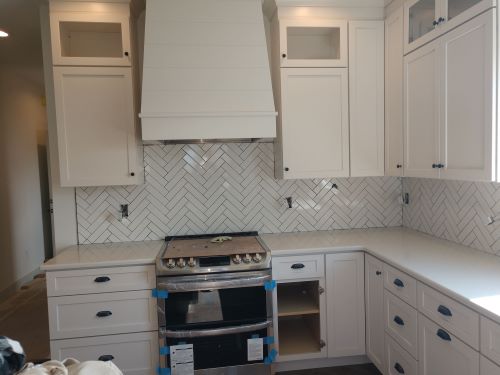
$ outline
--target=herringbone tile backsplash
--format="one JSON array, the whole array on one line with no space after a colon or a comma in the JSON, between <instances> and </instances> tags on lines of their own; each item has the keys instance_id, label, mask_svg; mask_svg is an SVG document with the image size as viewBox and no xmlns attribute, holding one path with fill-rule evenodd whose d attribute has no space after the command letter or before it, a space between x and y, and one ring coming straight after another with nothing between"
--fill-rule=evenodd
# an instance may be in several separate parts
<instances>
[{"instance_id":1,"label":"herringbone tile backsplash","mask_svg":"<svg viewBox=\"0 0 500 375\"><path fill-rule=\"evenodd\" d=\"M404 208L404 226L484 251L495 254L500 255L500 221L489 226L486 225L488 216L494 216L500 214L500 184L495 183L451 181L427 179L405 178L403 182L403 190L410 193L410 205Z\"/></svg>"},{"instance_id":2,"label":"herringbone tile backsplash","mask_svg":"<svg viewBox=\"0 0 500 375\"><path fill-rule=\"evenodd\" d=\"M177 235L254 230L264 233L394 226L402 226L402 208L399 200L401 193L401 179L391 177L326 179L282 181L274 178L273 145L268 143L250 144L224 144L149 146L145 147L146 183L140 186L93 188L77 188L76 195L79 242L83 244L126 241L154 240L161 239L166 235ZM129 204L130 215L128 224L118 221L120 204ZM293 197L293 209L287 208L285 197ZM332 184L336 184L338 189L332 188Z\"/></svg>"}]
</instances>

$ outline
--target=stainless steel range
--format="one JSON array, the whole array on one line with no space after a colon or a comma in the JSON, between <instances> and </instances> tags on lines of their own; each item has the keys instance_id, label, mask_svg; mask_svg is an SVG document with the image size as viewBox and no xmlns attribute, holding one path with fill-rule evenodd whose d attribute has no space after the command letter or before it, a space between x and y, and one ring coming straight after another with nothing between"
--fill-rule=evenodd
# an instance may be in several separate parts
<instances>
[{"instance_id":1,"label":"stainless steel range","mask_svg":"<svg viewBox=\"0 0 500 375\"><path fill-rule=\"evenodd\" d=\"M157 293L164 298L158 299L158 303L161 367L169 369L172 373L187 374L192 370L196 374L270 374L269 364L274 358L272 331L272 290L274 285L271 279L271 254L259 238L256 232L196 236L166 237L166 247L157 258ZM188 355L180 356L179 362L172 354L171 348L187 350ZM186 358L189 363L181 363Z\"/></svg>"}]
</instances>

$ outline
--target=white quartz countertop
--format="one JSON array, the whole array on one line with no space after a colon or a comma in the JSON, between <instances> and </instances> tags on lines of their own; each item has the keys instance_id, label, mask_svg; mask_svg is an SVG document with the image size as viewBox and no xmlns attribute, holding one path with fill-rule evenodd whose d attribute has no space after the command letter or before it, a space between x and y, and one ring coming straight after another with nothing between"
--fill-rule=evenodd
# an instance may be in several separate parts
<instances>
[{"instance_id":1,"label":"white quartz countertop","mask_svg":"<svg viewBox=\"0 0 500 375\"><path fill-rule=\"evenodd\" d=\"M405 228L389 228L385 229L361 229L262 235L263 240L270 249L274 257L279 256L318 253L328 253L352 251L365 251L407 273L434 288L441 291L500 324L500 257L466 247L449 241L443 240Z\"/></svg>"},{"instance_id":2,"label":"white quartz countertop","mask_svg":"<svg viewBox=\"0 0 500 375\"><path fill-rule=\"evenodd\" d=\"M41 266L41 270L48 271L78 269L124 266L145 265L154 264L157 255L164 245L165 241L146 241L144 242L133 242L71 246L64 250Z\"/></svg>"}]
</instances>

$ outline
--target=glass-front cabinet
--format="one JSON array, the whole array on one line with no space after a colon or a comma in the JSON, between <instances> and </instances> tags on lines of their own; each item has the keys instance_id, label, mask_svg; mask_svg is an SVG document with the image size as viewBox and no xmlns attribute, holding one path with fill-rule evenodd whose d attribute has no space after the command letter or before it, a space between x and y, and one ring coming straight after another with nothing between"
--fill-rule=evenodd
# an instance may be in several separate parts
<instances>
[{"instance_id":1,"label":"glass-front cabinet","mask_svg":"<svg viewBox=\"0 0 500 375\"><path fill-rule=\"evenodd\" d=\"M343 20L316 20L312 21L294 20L280 20L280 49L281 67L347 67L348 56L347 55L347 21Z\"/></svg>"},{"instance_id":2,"label":"glass-front cabinet","mask_svg":"<svg viewBox=\"0 0 500 375\"><path fill-rule=\"evenodd\" d=\"M423 45L485 11L496 5L496 0L407 0L405 4L405 30L404 34L405 40L405 54L406 54Z\"/></svg>"}]
</instances>

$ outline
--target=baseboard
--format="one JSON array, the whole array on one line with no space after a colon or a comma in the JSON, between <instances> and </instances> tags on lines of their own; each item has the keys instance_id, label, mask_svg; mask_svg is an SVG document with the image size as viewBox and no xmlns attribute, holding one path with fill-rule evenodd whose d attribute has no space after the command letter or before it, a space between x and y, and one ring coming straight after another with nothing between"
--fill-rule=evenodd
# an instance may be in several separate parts
<instances>
[{"instance_id":1,"label":"baseboard","mask_svg":"<svg viewBox=\"0 0 500 375\"><path fill-rule=\"evenodd\" d=\"M0 300L4 300L9 297L22 287L26 283L32 281L35 276L41 272L39 268L38 268L23 277L7 287L0 291Z\"/></svg>"},{"instance_id":2,"label":"baseboard","mask_svg":"<svg viewBox=\"0 0 500 375\"><path fill-rule=\"evenodd\" d=\"M286 362L278 362L273 364L272 367L273 373L277 372L288 371L294 371L299 370L341 366L354 365L365 364L371 362L365 354L360 356L355 356L336 358L327 358L321 359L305 360Z\"/></svg>"}]
</instances>

